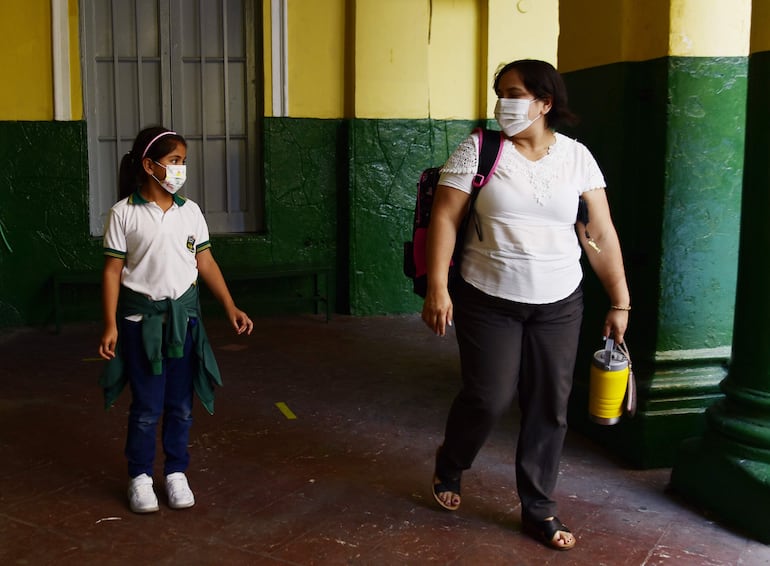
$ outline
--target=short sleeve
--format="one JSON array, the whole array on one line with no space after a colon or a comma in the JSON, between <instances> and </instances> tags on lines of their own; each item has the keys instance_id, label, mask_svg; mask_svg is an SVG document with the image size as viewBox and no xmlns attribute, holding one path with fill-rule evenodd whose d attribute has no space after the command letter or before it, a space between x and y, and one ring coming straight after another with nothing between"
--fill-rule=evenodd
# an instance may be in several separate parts
<instances>
[{"instance_id":1,"label":"short sleeve","mask_svg":"<svg viewBox=\"0 0 770 566\"><path fill-rule=\"evenodd\" d=\"M472 181L478 169L478 138L476 134L472 134L463 140L447 160L440 170L439 184L458 189L470 194L472 191Z\"/></svg>"},{"instance_id":2,"label":"short sleeve","mask_svg":"<svg viewBox=\"0 0 770 566\"><path fill-rule=\"evenodd\" d=\"M126 238L125 230L117 209L114 206L109 212L103 242L103 252L105 256L114 257L118 259L125 259L127 251Z\"/></svg>"},{"instance_id":3,"label":"short sleeve","mask_svg":"<svg viewBox=\"0 0 770 566\"><path fill-rule=\"evenodd\" d=\"M196 254L211 248L212 247L208 226L202 211L198 207L197 212L197 224L196 231L198 236L197 241L199 242L196 246Z\"/></svg>"},{"instance_id":4,"label":"short sleeve","mask_svg":"<svg viewBox=\"0 0 770 566\"><path fill-rule=\"evenodd\" d=\"M582 181L580 188L580 194L587 191L606 187L606 182L597 162L591 153L584 145L580 144L578 153L579 157L579 162L582 174L580 177Z\"/></svg>"}]
</instances>

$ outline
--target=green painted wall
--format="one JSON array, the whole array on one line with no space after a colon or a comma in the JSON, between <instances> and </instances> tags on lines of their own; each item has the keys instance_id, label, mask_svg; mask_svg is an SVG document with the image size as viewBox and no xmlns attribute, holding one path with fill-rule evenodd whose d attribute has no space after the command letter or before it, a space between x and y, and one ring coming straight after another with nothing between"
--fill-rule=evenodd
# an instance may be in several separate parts
<instances>
[{"instance_id":1,"label":"green painted wall","mask_svg":"<svg viewBox=\"0 0 770 566\"><path fill-rule=\"evenodd\" d=\"M741 250L739 284L740 294L737 300L736 340L730 374L740 376L739 384L758 392L768 390L770 361L770 349L757 347L770 344L770 301L763 298L768 295L767 283L770 278L770 273L762 255L770 248L770 233L767 216L770 205L770 160L767 155L770 144L770 108L767 102L770 95L770 50L752 54L750 60L751 84L748 103L750 125L747 132L747 167L744 179L745 202L742 211L743 219L741 239L747 251ZM770 413L765 413L761 418L768 419Z\"/></svg>"},{"instance_id":2,"label":"green painted wall","mask_svg":"<svg viewBox=\"0 0 770 566\"><path fill-rule=\"evenodd\" d=\"M748 58L670 58L668 93L671 99L667 137L666 175L668 188L664 202L662 266L659 350L670 350L727 346L731 345L737 271L737 260L745 136Z\"/></svg>"},{"instance_id":3,"label":"green painted wall","mask_svg":"<svg viewBox=\"0 0 770 566\"><path fill-rule=\"evenodd\" d=\"M410 237L417 177L425 167L442 163L475 124L469 121L402 120L342 120L266 118L264 124L265 200L267 233L214 236L214 254L225 271L246 265L265 266L286 263L333 265L336 274L334 298L337 311L362 315L419 311L421 305L401 271L403 241ZM4 245L0 252L0 326L46 323L50 319L50 278L56 269L99 269L102 261L100 239L88 237L85 126L82 122L0 122L5 185L0 195L0 216L12 253ZM308 286L300 282L252 285L232 283L236 301L261 313L276 293L303 294ZM69 315L92 318L100 316L93 289L71 289L63 299L72 306L89 304L84 313L71 307Z\"/></svg>"},{"instance_id":4,"label":"green painted wall","mask_svg":"<svg viewBox=\"0 0 770 566\"><path fill-rule=\"evenodd\" d=\"M403 241L410 237L417 177L424 168L441 163L475 124L469 121L403 120L344 120L265 118L264 137L266 234L214 236L214 254L225 272L245 266L267 266L285 263L331 265L335 271L332 296L337 311L362 315L386 313L417 312L421 307L401 269ZM0 193L0 221L11 249L0 242L0 326L35 325L51 322L50 277L58 269L101 269L101 239L88 236L88 208L86 131L84 122L0 122L0 151L4 181ZM272 312L269 306L282 296L304 296L309 290L309 281L252 284L234 283L230 285L238 303L257 313ZM65 318L99 318L98 288L64 289Z\"/></svg>"},{"instance_id":5,"label":"green painted wall","mask_svg":"<svg viewBox=\"0 0 770 566\"><path fill-rule=\"evenodd\" d=\"M400 312L418 312L423 304L412 292L411 283L402 273L403 241L410 239L416 192L416 183L423 169L443 163L451 152L474 127L474 123L469 121L424 120L353 120L351 125L350 186L350 289L352 314L365 315Z\"/></svg>"},{"instance_id":6,"label":"green painted wall","mask_svg":"<svg viewBox=\"0 0 770 566\"><path fill-rule=\"evenodd\" d=\"M7 243L0 237L0 327L47 324L52 320L50 277L58 269L86 270L102 268L101 239L89 237L86 129L84 122L0 122L0 225ZM347 146L344 123L339 120L320 120L264 119L264 146L267 223L268 233L213 237L215 256L224 270L244 266L267 266L284 263L303 264L321 263L337 267L339 188L346 186ZM271 304L280 303L283 310L289 307L275 299L308 295L311 282L298 280L231 285L236 301L258 313L271 312ZM98 288L68 289L63 299L69 306L64 316L93 319L100 317ZM331 292L332 300L344 309L347 296L343 285L341 293Z\"/></svg>"},{"instance_id":7,"label":"green painted wall","mask_svg":"<svg viewBox=\"0 0 770 566\"><path fill-rule=\"evenodd\" d=\"M643 63L621 63L565 74L572 106L581 118L581 124L571 133L590 147L606 176L608 197L623 248L634 308L628 337L637 348L647 351L711 348L731 344L734 305L744 143L747 64L746 58L665 58ZM587 268L589 296L601 301L603 293ZM586 321L601 324L604 302L596 313L586 312Z\"/></svg>"},{"instance_id":8,"label":"green painted wall","mask_svg":"<svg viewBox=\"0 0 770 566\"><path fill-rule=\"evenodd\" d=\"M747 110L748 114L739 265L733 353L728 376L721 384L726 397L706 409L706 432L681 444L672 471L670 485L675 492L720 521L763 542L770 544L767 521L759 521L745 510L770 508L770 353L767 347L770 339L767 322L770 312L767 289L770 284L770 273L762 260L770 242L770 226L767 221L767 211L770 206L770 163L767 158L770 141L767 125L769 116L767 101L770 91L770 52L751 54L749 89Z\"/></svg>"},{"instance_id":9,"label":"green painted wall","mask_svg":"<svg viewBox=\"0 0 770 566\"><path fill-rule=\"evenodd\" d=\"M613 428L590 424L586 412L591 353L601 347L599 332L608 303L596 279L586 267L586 312L571 410L572 424L641 467L670 466L681 439L699 434L705 426L703 410L721 396L718 385L726 373L726 354L731 344L735 297L746 110L747 58L692 58L670 57L647 62L614 64L565 74L572 105L584 120L573 133L593 151L607 177L609 200L622 244L634 309L627 337L640 387L640 411L636 418Z\"/></svg>"},{"instance_id":10,"label":"green painted wall","mask_svg":"<svg viewBox=\"0 0 770 566\"><path fill-rule=\"evenodd\" d=\"M99 246L88 235L88 196L84 189L87 179L85 123L79 122L0 122L0 220L11 251L4 243L0 243L0 326L12 326L42 322L50 313L50 290L47 285L48 278L58 265L80 270L100 263Z\"/></svg>"}]
</instances>

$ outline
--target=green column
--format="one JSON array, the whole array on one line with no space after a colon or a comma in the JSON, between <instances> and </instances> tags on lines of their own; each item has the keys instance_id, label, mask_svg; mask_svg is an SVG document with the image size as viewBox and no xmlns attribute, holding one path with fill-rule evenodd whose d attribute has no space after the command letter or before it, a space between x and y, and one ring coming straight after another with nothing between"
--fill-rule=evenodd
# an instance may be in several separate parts
<instances>
[{"instance_id":1,"label":"green column","mask_svg":"<svg viewBox=\"0 0 770 566\"><path fill-rule=\"evenodd\" d=\"M590 355L601 346L600 333L608 304L606 295L586 264L586 312L570 411L570 425L640 468L671 466L682 440L701 434L705 428L705 409L723 396L718 386L727 374L733 334L745 129L748 62L748 2L741 0L726 5L716 0L673 0L655 3L655 12L647 14L649 3L609 3L616 11L604 11L592 0L577 0L563 5L560 53L571 66L565 72L572 107L583 118L575 135L593 151L606 176L608 197L623 249L633 306L627 338L639 384L637 416L614 426L598 426L587 419ZM597 50L580 53L587 36L605 38L608 52Z\"/></svg>"},{"instance_id":2,"label":"green column","mask_svg":"<svg viewBox=\"0 0 770 566\"><path fill-rule=\"evenodd\" d=\"M739 260L733 348L728 374L720 385L725 396L706 410L706 430L703 435L683 443L672 471L671 482L673 488L692 501L715 512L726 522L743 530L765 543L770 543L770 525L767 518L770 500L770 269L766 260L770 242L770 224L767 219L770 208L770 161L766 158L770 149L769 111L766 103L770 95L770 51L751 55L749 66L748 110ZM764 10L756 9L752 24L758 27L760 14L769 15L768 2L764 0ZM763 27L767 30L770 18L762 18Z\"/></svg>"}]
</instances>

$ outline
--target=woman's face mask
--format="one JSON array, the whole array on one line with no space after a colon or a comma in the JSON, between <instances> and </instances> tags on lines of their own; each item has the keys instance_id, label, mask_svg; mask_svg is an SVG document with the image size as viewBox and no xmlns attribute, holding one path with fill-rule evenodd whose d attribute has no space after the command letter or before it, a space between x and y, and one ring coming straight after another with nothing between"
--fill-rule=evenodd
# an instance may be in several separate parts
<instances>
[{"instance_id":1,"label":"woman's face mask","mask_svg":"<svg viewBox=\"0 0 770 566\"><path fill-rule=\"evenodd\" d=\"M527 99L499 98L496 104L495 111L495 117L501 129L507 137L511 137L525 130L535 121L542 116L538 115L535 119L529 119L529 113L530 105L536 99Z\"/></svg>"},{"instance_id":2,"label":"woman's face mask","mask_svg":"<svg viewBox=\"0 0 770 566\"><path fill-rule=\"evenodd\" d=\"M164 179L160 180L153 175L153 178L168 192L173 195L182 188L186 180L186 165L176 165L172 164L166 165L156 162L156 164L162 166L166 171L166 175Z\"/></svg>"}]
</instances>

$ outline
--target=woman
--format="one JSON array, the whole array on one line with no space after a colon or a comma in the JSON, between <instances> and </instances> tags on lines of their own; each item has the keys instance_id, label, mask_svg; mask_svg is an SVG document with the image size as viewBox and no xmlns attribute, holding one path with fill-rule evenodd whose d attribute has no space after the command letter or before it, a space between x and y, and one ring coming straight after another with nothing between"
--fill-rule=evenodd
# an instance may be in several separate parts
<instances>
[{"instance_id":1,"label":"woman","mask_svg":"<svg viewBox=\"0 0 770 566\"><path fill-rule=\"evenodd\" d=\"M573 121L562 77L548 62L521 59L505 65L494 78L494 89L499 99L494 114L506 138L500 160L493 177L479 194L464 244L460 279L448 293L448 267L460 222L467 209L478 158L478 140L474 134L462 142L443 167L428 233L428 287L421 318L440 337L455 322L462 369L462 386L449 411L444 440L437 453L433 487L434 497L443 508L453 511L459 508L461 471L468 469L497 421L518 394L521 418L516 455L516 478L524 530L551 547L565 551L575 546L576 538L556 516L556 502L552 499L567 426L567 409L583 312L581 245L611 302L602 333L622 344L628 321L630 301L619 242L610 215L603 176L591 154L583 145L556 132L555 128ZM576 220L580 197L587 206L589 225Z\"/></svg>"}]
</instances>

